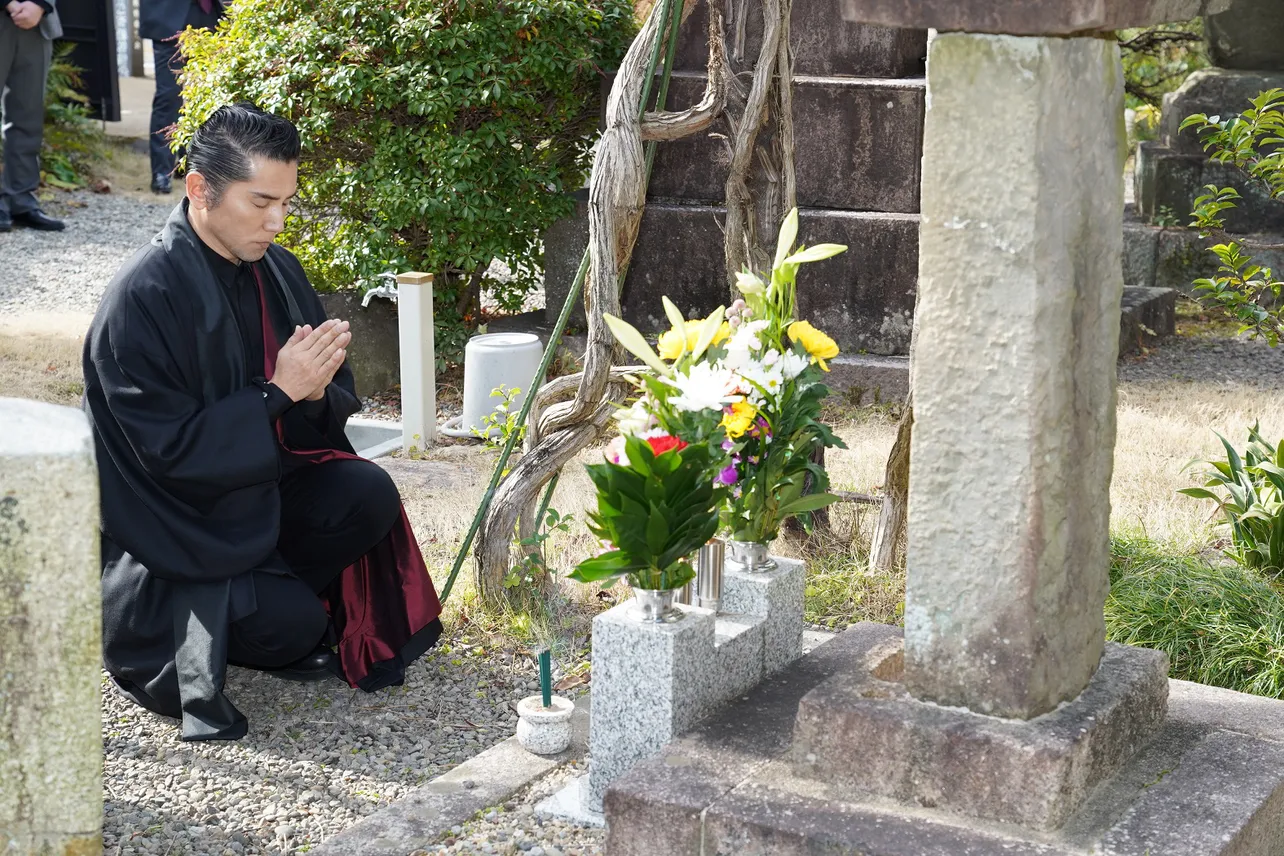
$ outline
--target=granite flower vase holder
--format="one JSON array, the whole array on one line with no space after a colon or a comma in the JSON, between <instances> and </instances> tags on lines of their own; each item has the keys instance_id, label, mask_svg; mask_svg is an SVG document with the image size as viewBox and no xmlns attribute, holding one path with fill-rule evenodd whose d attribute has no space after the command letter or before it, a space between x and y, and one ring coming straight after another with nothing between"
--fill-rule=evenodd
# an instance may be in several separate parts
<instances>
[{"instance_id":1,"label":"granite flower vase holder","mask_svg":"<svg viewBox=\"0 0 1284 856\"><path fill-rule=\"evenodd\" d=\"M540 755L554 755L565 751L570 744L572 737L571 717L574 710L573 701L553 694L550 707L544 707L542 695L532 695L520 701L517 708L519 717L516 733L520 745L532 753Z\"/></svg>"}]
</instances>

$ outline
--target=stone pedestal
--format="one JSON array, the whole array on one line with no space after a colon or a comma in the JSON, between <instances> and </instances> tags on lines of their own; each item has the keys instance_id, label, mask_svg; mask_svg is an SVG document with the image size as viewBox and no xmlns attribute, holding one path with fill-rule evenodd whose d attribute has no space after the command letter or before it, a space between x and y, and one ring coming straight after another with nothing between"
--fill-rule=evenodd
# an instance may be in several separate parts
<instances>
[{"instance_id":1,"label":"stone pedestal","mask_svg":"<svg viewBox=\"0 0 1284 856\"><path fill-rule=\"evenodd\" d=\"M1091 679L1104 646L1103 606L1107 590L1109 494L1115 427L1115 371L1122 286L1122 73L1115 44L1103 39L1053 39L947 34L934 39L928 63L932 96L925 129L923 223L920 237L919 350L912 369L916 400L910 489L904 684L919 698L998 716L1030 719L1076 696ZM1003 134L990 133L990 117L1003 111L1010 119Z\"/></svg>"},{"instance_id":2,"label":"stone pedestal","mask_svg":"<svg viewBox=\"0 0 1284 856\"><path fill-rule=\"evenodd\" d=\"M754 575L725 568L720 612L680 605L684 617L674 623L643 623L634 616L628 601L594 618L592 715L590 729L590 769L585 781L575 783L571 790L578 794L581 808L601 813L603 796L609 784L642 760L656 755L664 746L730 699L739 697L801 655L805 566L801 561L777 558L778 570ZM556 816L567 801L554 799L540 810Z\"/></svg>"},{"instance_id":3,"label":"stone pedestal","mask_svg":"<svg viewBox=\"0 0 1284 856\"><path fill-rule=\"evenodd\" d=\"M0 853L90 855L101 851L102 755L100 712L101 619L98 490L91 437L84 415L75 409L0 397Z\"/></svg>"}]
</instances>

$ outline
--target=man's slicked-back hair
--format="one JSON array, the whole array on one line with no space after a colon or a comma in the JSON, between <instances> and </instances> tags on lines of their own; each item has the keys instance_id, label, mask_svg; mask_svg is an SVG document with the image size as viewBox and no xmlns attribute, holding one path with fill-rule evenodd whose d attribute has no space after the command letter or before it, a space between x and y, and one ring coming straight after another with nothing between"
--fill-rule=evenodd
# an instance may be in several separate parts
<instances>
[{"instance_id":1,"label":"man's slicked-back hair","mask_svg":"<svg viewBox=\"0 0 1284 856\"><path fill-rule=\"evenodd\" d=\"M198 129L188 145L186 168L188 172L200 172L208 187L207 202L210 207L217 206L228 186L236 182L249 180L253 174L253 158L257 157L284 163L297 162L300 156L301 144L297 129L289 120L269 113L246 101L218 108Z\"/></svg>"}]
</instances>

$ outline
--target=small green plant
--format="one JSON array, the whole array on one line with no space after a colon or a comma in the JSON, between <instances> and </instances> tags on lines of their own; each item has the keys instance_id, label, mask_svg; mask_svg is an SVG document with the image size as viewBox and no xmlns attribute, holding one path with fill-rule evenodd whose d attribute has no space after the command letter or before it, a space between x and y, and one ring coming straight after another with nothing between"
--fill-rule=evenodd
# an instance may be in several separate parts
<instances>
[{"instance_id":1,"label":"small green plant","mask_svg":"<svg viewBox=\"0 0 1284 856\"><path fill-rule=\"evenodd\" d=\"M1180 219L1170 205L1164 205L1159 207L1157 214L1153 218L1154 225L1166 228L1180 227Z\"/></svg>"},{"instance_id":2,"label":"small green plant","mask_svg":"<svg viewBox=\"0 0 1284 856\"><path fill-rule=\"evenodd\" d=\"M1249 431L1249 443L1242 457L1227 439L1217 434L1226 452L1226 460L1213 460L1205 462L1212 467L1204 487L1186 488L1178 491L1190 497L1215 501L1231 527L1232 547L1226 554L1245 567L1277 577L1284 568L1284 448L1270 444L1261 436L1259 425L1255 424Z\"/></svg>"},{"instance_id":3,"label":"small green plant","mask_svg":"<svg viewBox=\"0 0 1284 856\"><path fill-rule=\"evenodd\" d=\"M546 511L542 519L538 521L532 534L518 541L522 556L507 573L503 582L505 589L512 589L523 585L533 586L548 578L550 572L545 555L545 545L557 532L568 533L575 517L571 514L562 515L555 509L550 507Z\"/></svg>"},{"instance_id":4,"label":"small green plant","mask_svg":"<svg viewBox=\"0 0 1284 856\"><path fill-rule=\"evenodd\" d=\"M1212 277L1195 280L1194 286L1198 299L1221 310L1240 323L1240 332L1265 339L1271 347L1277 346L1284 327L1279 298L1284 285L1270 268L1255 264L1242 245L1225 235L1225 212L1236 207L1240 194L1236 189L1209 184L1195 201L1191 224L1205 238L1221 239L1209 249L1219 260L1218 270ZM1284 89L1270 89L1251 99L1251 109L1227 119L1195 113L1182 122L1181 129L1196 128L1212 161L1232 165L1243 171L1254 184L1265 189L1271 199L1284 199Z\"/></svg>"},{"instance_id":5,"label":"small green plant","mask_svg":"<svg viewBox=\"0 0 1284 856\"><path fill-rule=\"evenodd\" d=\"M482 417L482 427L472 429L474 435L483 440L488 448L498 450L504 447L512 435L517 434L517 443L521 443L526 431L526 425L518 423L520 404L517 400L522 391L519 387L508 387L502 384L491 391L490 397L502 399L491 411Z\"/></svg>"}]
</instances>

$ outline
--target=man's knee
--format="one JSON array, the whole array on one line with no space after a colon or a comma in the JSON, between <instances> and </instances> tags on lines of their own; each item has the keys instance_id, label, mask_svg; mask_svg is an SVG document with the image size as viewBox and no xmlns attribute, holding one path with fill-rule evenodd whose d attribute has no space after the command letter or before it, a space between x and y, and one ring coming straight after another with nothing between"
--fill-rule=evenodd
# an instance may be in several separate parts
<instances>
[{"instance_id":1,"label":"man's knee","mask_svg":"<svg viewBox=\"0 0 1284 856\"><path fill-rule=\"evenodd\" d=\"M296 661L312 652L324 637L328 623L328 616L320 600L300 582L291 580L297 590L290 593L290 597L265 601L261 589L258 611L232 624L229 646L229 661L239 664L269 669L282 667Z\"/></svg>"},{"instance_id":2,"label":"man's knee","mask_svg":"<svg viewBox=\"0 0 1284 856\"><path fill-rule=\"evenodd\" d=\"M372 463L368 463L359 470L360 476L354 479L353 488L354 511L360 522L361 528L375 536L381 537L389 531L401 515L401 502L398 489L389 474L381 467Z\"/></svg>"}]
</instances>

